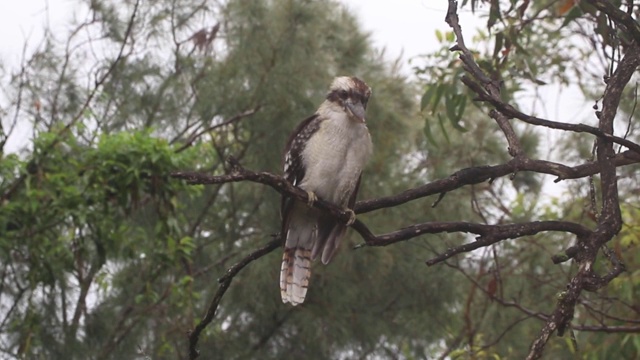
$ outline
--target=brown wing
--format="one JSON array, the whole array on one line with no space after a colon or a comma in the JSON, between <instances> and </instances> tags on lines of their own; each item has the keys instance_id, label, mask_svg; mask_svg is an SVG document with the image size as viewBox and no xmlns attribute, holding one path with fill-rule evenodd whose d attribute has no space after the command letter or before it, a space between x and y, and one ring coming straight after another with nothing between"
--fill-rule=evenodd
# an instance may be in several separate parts
<instances>
[{"instance_id":1,"label":"brown wing","mask_svg":"<svg viewBox=\"0 0 640 360\"><path fill-rule=\"evenodd\" d=\"M281 294L283 302L295 305L302 303L305 299L310 273L310 256L312 244L317 234L317 210L309 208L304 204L288 196L282 195L281 214L282 220L281 235L284 239L284 253L281 267L280 282ZM303 151L309 138L318 130L321 120L317 114L303 121L293 132L289 138L283 159L284 177L294 185L298 185L304 177L306 172L302 156Z\"/></svg>"},{"instance_id":2,"label":"brown wing","mask_svg":"<svg viewBox=\"0 0 640 360\"><path fill-rule=\"evenodd\" d=\"M305 147L307 141L318 129L321 121L318 116L318 114L314 114L300 123L290 135L285 148L282 163L285 179L295 186L300 183L306 173L302 157L302 153ZM291 209L293 201L289 196L283 195L281 199L281 218L282 222L281 235L285 236L288 225L288 214Z\"/></svg>"}]
</instances>

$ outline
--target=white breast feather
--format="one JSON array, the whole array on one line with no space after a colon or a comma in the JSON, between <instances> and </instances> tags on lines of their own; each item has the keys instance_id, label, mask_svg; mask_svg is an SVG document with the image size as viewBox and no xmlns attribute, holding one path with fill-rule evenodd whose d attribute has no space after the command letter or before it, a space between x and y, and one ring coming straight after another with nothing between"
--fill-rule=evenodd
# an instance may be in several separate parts
<instances>
[{"instance_id":1,"label":"white breast feather","mask_svg":"<svg viewBox=\"0 0 640 360\"><path fill-rule=\"evenodd\" d=\"M370 136L366 125L349 119L342 109L325 108L321 107L320 111L321 116L326 116L327 120L323 121L317 133L310 138L302 154L303 159L306 170L305 175L299 186L305 190L312 191L321 198L345 207L355 187L359 176L372 153L372 145Z\"/></svg>"}]
</instances>

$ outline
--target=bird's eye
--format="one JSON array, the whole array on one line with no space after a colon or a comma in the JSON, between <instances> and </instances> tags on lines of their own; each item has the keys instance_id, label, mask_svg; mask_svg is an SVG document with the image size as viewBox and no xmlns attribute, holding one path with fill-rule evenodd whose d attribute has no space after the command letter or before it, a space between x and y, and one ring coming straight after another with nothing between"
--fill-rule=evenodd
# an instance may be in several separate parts
<instances>
[{"instance_id":1,"label":"bird's eye","mask_svg":"<svg viewBox=\"0 0 640 360\"><path fill-rule=\"evenodd\" d=\"M340 98L344 100L347 99L348 95L348 92L345 90L341 90L339 94Z\"/></svg>"}]
</instances>

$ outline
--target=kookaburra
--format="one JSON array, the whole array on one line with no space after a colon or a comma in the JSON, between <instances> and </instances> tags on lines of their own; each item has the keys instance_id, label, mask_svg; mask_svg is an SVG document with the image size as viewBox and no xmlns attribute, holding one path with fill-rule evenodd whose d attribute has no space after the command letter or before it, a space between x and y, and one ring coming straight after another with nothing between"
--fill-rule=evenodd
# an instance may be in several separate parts
<instances>
[{"instance_id":1,"label":"kookaburra","mask_svg":"<svg viewBox=\"0 0 640 360\"><path fill-rule=\"evenodd\" d=\"M372 90L363 81L355 77L338 77L332 82L328 95L315 114L300 123L289 137L283 160L285 178L291 183L307 192L310 203L301 202L288 196L283 196L281 207L282 226L281 233L285 238L284 252L281 269L280 280L281 295L284 303L299 304L304 301L309 282L311 261L320 258L325 265L332 259L346 231L346 227L355 221L355 215L351 209L355 202L363 169L372 153L372 142L365 120L365 111ZM351 221L346 225L339 222L332 216L311 206L317 197L347 209L352 213Z\"/></svg>"}]
</instances>

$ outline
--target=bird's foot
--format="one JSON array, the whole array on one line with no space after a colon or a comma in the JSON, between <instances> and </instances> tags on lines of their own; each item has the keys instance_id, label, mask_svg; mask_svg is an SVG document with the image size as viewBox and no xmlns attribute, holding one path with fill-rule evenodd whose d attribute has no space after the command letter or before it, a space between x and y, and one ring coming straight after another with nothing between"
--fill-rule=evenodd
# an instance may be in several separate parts
<instances>
[{"instance_id":1,"label":"bird's foot","mask_svg":"<svg viewBox=\"0 0 640 360\"><path fill-rule=\"evenodd\" d=\"M343 210L349 214L349 219L347 223L346 224L347 227L351 226L355 221L356 220L356 216L355 212L351 209L346 208Z\"/></svg>"},{"instance_id":2,"label":"bird's foot","mask_svg":"<svg viewBox=\"0 0 640 360\"><path fill-rule=\"evenodd\" d=\"M307 205L310 207L313 207L313 205L318 198L317 197L314 192L310 191L306 191L308 199L307 201Z\"/></svg>"}]
</instances>

